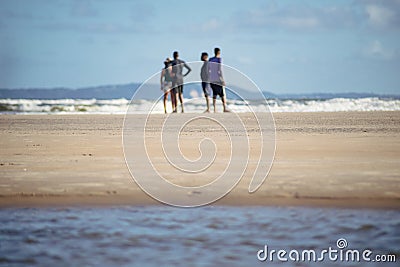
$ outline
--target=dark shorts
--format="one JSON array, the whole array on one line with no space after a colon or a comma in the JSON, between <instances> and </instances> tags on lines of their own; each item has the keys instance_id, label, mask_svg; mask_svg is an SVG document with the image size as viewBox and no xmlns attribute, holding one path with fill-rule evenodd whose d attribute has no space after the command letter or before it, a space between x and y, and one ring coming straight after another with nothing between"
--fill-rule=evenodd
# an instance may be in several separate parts
<instances>
[{"instance_id":1,"label":"dark shorts","mask_svg":"<svg viewBox=\"0 0 400 267\"><path fill-rule=\"evenodd\" d=\"M223 86L218 84L212 83L210 83L213 93L213 98L217 98L215 97L220 96L222 98L224 97L224 93Z\"/></svg>"},{"instance_id":2,"label":"dark shorts","mask_svg":"<svg viewBox=\"0 0 400 267\"><path fill-rule=\"evenodd\" d=\"M207 97L209 96L208 92L207 88L208 90L209 83L207 82L202 82L202 86L203 92L206 98Z\"/></svg>"},{"instance_id":3,"label":"dark shorts","mask_svg":"<svg viewBox=\"0 0 400 267\"><path fill-rule=\"evenodd\" d=\"M172 92L176 94L178 93L183 94L183 85L178 85L180 86L175 86L172 90Z\"/></svg>"}]
</instances>

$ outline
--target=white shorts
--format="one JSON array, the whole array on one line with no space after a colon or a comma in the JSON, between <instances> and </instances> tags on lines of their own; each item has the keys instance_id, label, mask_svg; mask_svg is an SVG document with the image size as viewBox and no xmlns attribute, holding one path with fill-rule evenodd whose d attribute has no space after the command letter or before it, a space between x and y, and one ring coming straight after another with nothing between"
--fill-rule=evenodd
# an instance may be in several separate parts
<instances>
[{"instance_id":1,"label":"white shorts","mask_svg":"<svg viewBox=\"0 0 400 267\"><path fill-rule=\"evenodd\" d=\"M172 88L172 82L168 81L164 81L163 84L163 91L166 92L170 91Z\"/></svg>"}]
</instances>

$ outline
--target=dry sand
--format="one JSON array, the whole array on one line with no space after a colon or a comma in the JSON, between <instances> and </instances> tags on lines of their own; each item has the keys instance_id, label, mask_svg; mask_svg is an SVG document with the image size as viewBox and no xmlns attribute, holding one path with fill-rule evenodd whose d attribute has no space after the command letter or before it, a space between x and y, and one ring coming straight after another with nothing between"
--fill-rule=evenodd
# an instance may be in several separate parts
<instances>
[{"instance_id":1,"label":"dry sand","mask_svg":"<svg viewBox=\"0 0 400 267\"><path fill-rule=\"evenodd\" d=\"M341 207L400 208L400 112L336 112L332 113L274 113L277 132L275 160L268 178L256 193L250 195L247 190L249 179L245 177L231 193L214 204L229 205L311 205ZM125 163L121 140L123 115L0 115L0 207L18 206L103 205L123 204L136 205L159 204L140 190L132 178ZM190 114L176 114L176 121L187 119ZM137 115L137 120L142 120L144 115ZM219 116L230 116L224 113ZM215 136L217 142L220 137Z\"/></svg>"}]
</instances>

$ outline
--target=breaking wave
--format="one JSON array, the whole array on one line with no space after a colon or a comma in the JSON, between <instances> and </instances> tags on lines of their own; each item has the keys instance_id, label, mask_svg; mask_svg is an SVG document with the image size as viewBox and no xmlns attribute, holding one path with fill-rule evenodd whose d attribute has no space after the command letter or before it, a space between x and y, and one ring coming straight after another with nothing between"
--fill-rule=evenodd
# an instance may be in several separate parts
<instances>
[{"instance_id":1,"label":"breaking wave","mask_svg":"<svg viewBox=\"0 0 400 267\"><path fill-rule=\"evenodd\" d=\"M130 101L124 98L120 99L101 100L97 99L61 99L57 100L23 99L0 99L0 113L3 114L125 114ZM400 99L388 99L372 97L366 98L344 98L322 99L268 99L267 102L272 112L328 112L351 111L395 111L400 110ZM248 100L247 102L239 100L228 100L228 107L232 112L250 112L248 102L254 112L265 111L265 101L261 100ZM135 110L139 113L143 110L149 110L149 107L156 105L153 109L154 113L163 113L163 105L161 101L155 103L154 100L136 100L130 104L134 106L130 110ZM204 98L185 99L185 112L203 112L205 109L205 102ZM169 102L167 108L172 108ZM220 105L219 99L217 104Z\"/></svg>"}]
</instances>

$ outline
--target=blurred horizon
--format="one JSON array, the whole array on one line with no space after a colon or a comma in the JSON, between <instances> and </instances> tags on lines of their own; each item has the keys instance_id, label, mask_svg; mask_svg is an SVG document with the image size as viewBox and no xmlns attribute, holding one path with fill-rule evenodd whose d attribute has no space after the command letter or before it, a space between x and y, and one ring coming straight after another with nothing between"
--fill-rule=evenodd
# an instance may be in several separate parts
<instances>
[{"instance_id":1,"label":"blurred horizon","mask_svg":"<svg viewBox=\"0 0 400 267\"><path fill-rule=\"evenodd\" d=\"M140 83L161 69L163 60L177 50L184 61L198 61L202 51L207 51L211 57L215 46L221 47L224 64L234 67L248 76L264 91L277 94L338 93L353 92L357 93L398 94L400 87L400 33L400 1L357 0L319 1L314 0L300 1L216 1L185 2L175 1L93 1L5 0L0 2L0 88L78 88L135 83Z\"/></svg>"}]
</instances>

